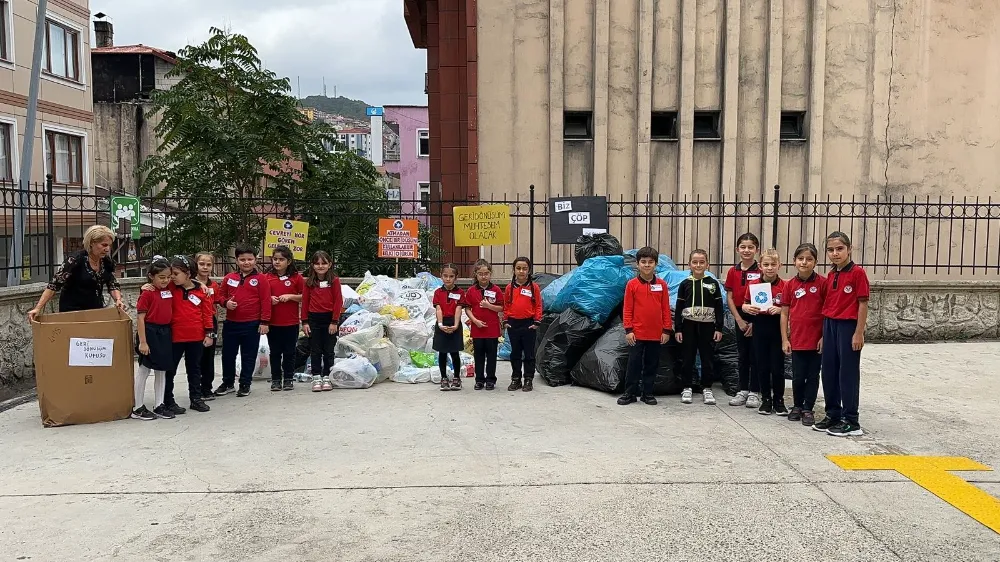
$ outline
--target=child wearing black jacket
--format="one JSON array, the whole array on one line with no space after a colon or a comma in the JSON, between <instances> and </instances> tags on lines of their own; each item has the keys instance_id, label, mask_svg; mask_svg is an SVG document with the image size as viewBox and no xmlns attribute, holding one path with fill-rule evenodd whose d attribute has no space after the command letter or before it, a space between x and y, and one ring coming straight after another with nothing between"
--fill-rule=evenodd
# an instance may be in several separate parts
<instances>
[{"instance_id":1,"label":"child wearing black jacket","mask_svg":"<svg viewBox=\"0 0 1000 562\"><path fill-rule=\"evenodd\" d=\"M681 344L682 362L682 403L691 404L694 391L702 392L704 404L713 405L717 402L711 388L714 374L713 369L714 343L721 341L724 316L721 284L714 278L705 275L708 265L708 252L699 248L690 253L689 263L692 274L680 284L675 308L676 341ZM693 384L695 355L700 355L701 363L701 373L700 384Z\"/></svg>"}]
</instances>

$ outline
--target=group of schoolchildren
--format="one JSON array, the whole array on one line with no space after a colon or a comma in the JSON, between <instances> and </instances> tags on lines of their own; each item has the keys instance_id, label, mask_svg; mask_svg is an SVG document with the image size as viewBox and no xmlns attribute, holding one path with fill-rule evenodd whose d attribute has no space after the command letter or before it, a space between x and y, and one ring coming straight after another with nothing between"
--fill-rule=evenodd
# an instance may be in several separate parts
<instances>
[{"instance_id":1,"label":"group of schoolchildren","mask_svg":"<svg viewBox=\"0 0 1000 562\"><path fill-rule=\"evenodd\" d=\"M689 253L690 275L679 287L673 316L670 311L668 286L654 275L659 253L653 248L642 248L637 254L639 275L626 284L623 317L630 352L624 391L617 404L627 405L639 400L652 405L658 403L651 391L660 356L659 347L673 337L680 346L682 361L682 403L691 404L695 393L702 393L704 404L717 404L712 390L714 343L721 341L725 305L735 317L739 367L739 390L728 405L755 408L760 414L786 416L788 420L834 436L855 436L864 434L859 422L860 357L868 311L869 283L865 271L851 260L851 239L842 232L832 232L826 239L826 255L833 268L826 277L815 272L819 254L815 244L803 243L793 252L796 275L784 281L778 274L782 264L776 249L764 250L757 261L759 242L753 233L742 234L736 243L740 262L729 271L724 285L706 274L709 254L700 248ZM784 356L791 355L793 404L790 410L785 405ZM772 304L763 309L752 297L754 284L769 284ZM817 423L813 409L817 398L821 374L826 405L824 418ZM695 382L695 358L700 360L702 386ZM727 303L723 303L723 286Z\"/></svg>"},{"instance_id":2,"label":"group of schoolchildren","mask_svg":"<svg viewBox=\"0 0 1000 562\"><path fill-rule=\"evenodd\" d=\"M624 391L617 404L628 405L639 400L654 406L653 385L662 346L674 337L682 357L682 402L689 405L698 392L706 405L717 404L711 386L715 345L722 339L725 305L735 317L739 367L739 391L729 404L754 408L762 415L776 414L835 436L862 435L858 417L860 366L869 293L868 276L851 259L851 240L841 231L828 235L825 250L833 269L826 277L815 272L819 254L813 243L801 244L794 252L795 277L780 279L781 259L775 249L764 250L756 260L760 244L756 236L747 232L736 241L740 262L729 271L724 285L708 274L708 253L700 248L689 253L690 276L681 282L672 314L668 284L655 275L659 252L647 246L636 253L639 275L626 284L622 320L630 349ZM237 269L217 284L210 278L214 265L212 254L203 252L194 257L154 258L137 305L138 325L136 344L140 367L136 374L134 419L172 418L187 411L178 405L173 393L173 380L181 359L185 358L191 410L209 412L207 402L234 392L241 397L249 395L260 336L266 334L271 352L271 391L292 391L299 326L310 339L313 392L332 391L330 376L343 302L340 283L327 252L314 253L306 277L297 272L290 248L279 246L272 252L270 268L261 273L253 248L236 248ZM498 342L505 329L511 348L512 379L507 391L533 391L535 340L542 316L541 288L531 280L532 263L520 256L512 263L513 277L504 289L492 282L492 266L482 258L474 264L475 283L465 291L457 287L458 267L449 263L440 270L443 284L432 294L436 317L432 347L438 354L442 391L462 389L460 350L465 349L463 311L469 319L474 351L475 390L495 390ZM218 331L217 307L228 311L222 326L222 383L213 391L215 344ZM769 283L773 304L764 310L751 299L754 284ZM793 404L789 411L785 402L784 355L792 356ZM146 379L154 372L156 406L150 412L143 403ZM822 372L826 416L817 423L813 412ZM236 357L241 356L240 381L236 389ZM696 358L700 359L700 378L696 376Z\"/></svg>"}]
</instances>

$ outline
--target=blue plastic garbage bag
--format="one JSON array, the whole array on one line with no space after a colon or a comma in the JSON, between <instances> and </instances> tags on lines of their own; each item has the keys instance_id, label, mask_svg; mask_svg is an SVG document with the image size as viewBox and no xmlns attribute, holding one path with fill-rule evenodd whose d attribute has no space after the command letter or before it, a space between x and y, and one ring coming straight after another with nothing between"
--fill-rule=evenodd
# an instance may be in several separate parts
<instances>
[{"instance_id":1,"label":"blue plastic garbage bag","mask_svg":"<svg viewBox=\"0 0 1000 562\"><path fill-rule=\"evenodd\" d=\"M661 277L668 271L674 271L679 269L673 260L668 256L664 254L659 254L657 267L656 268L656 274ZM625 252L625 255L632 259L630 260L627 259L626 263L632 264L636 259L638 249L632 249Z\"/></svg>"},{"instance_id":2,"label":"blue plastic garbage bag","mask_svg":"<svg viewBox=\"0 0 1000 562\"><path fill-rule=\"evenodd\" d=\"M498 350L498 359L504 361L509 361L512 352L512 348L510 342L507 331L504 329L503 336L503 342L500 346Z\"/></svg>"},{"instance_id":3,"label":"blue plastic garbage bag","mask_svg":"<svg viewBox=\"0 0 1000 562\"><path fill-rule=\"evenodd\" d=\"M625 288L629 280L635 277L636 273L632 267L625 265L625 256L598 256L586 260L583 265L574 271L571 278L559 293L553 305L553 311L562 311L572 309L600 324L605 323L617 307L623 303Z\"/></svg>"},{"instance_id":4,"label":"blue plastic garbage bag","mask_svg":"<svg viewBox=\"0 0 1000 562\"><path fill-rule=\"evenodd\" d=\"M574 270L569 273L562 276L550 282L542 291L543 308L544 312L562 312L565 308L557 310L553 308L557 300L558 295L573 277L577 270Z\"/></svg>"},{"instance_id":5,"label":"blue plastic garbage bag","mask_svg":"<svg viewBox=\"0 0 1000 562\"><path fill-rule=\"evenodd\" d=\"M664 279L667 283L669 288L671 308L675 308L677 296L681 283L691 275L691 270L674 270L672 271L667 271L663 274L657 273L658 276ZM719 282L723 304L724 313L728 314L727 296L725 290L722 286L722 282ZM706 272L707 277L717 278L710 272Z\"/></svg>"},{"instance_id":6,"label":"blue plastic garbage bag","mask_svg":"<svg viewBox=\"0 0 1000 562\"><path fill-rule=\"evenodd\" d=\"M443 286L443 281L439 278L428 272L419 272L415 277L426 280L427 284L429 290L434 290L442 286Z\"/></svg>"}]
</instances>

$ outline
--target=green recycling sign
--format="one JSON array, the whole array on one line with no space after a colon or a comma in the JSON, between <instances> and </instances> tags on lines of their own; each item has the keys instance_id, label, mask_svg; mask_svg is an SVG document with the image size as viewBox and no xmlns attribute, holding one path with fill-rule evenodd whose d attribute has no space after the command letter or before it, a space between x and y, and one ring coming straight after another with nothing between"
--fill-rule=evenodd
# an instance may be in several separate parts
<instances>
[{"instance_id":1,"label":"green recycling sign","mask_svg":"<svg viewBox=\"0 0 1000 562\"><path fill-rule=\"evenodd\" d=\"M130 196L116 196L111 198L110 210L111 220L111 229L117 232L122 219L128 220L131 227L131 238L138 239L141 233L140 226L140 203L139 198Z\"/></svg>"}]
</instances>

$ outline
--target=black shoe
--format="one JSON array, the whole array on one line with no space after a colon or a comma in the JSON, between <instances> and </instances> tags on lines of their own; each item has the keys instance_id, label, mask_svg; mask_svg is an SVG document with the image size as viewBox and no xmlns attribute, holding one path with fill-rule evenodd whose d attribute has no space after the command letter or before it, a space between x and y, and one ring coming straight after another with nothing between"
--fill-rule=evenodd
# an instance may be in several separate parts
<instances>
[{"instance_id":1,"label":"black shoe","mask_svg":"<svg viewBox=\"0 0 1000 562\"><path fill-rule=\"evenodd\" d=\"M474 386L474 390L481 390L485 388L485 384L486 383L477 381Z\"/></svg>"},{"instance_id":2,"label":"black shoe","mask_svg":"<svg viewBox=\"0 0 1000 562\"><path fill-rule=\"evenodd\" d=\"M156 416L151 412L143 405L133 411L130 416L132 419L136 419L146 421L156 420Z\"/></svg>"},{"instance_id":3,"label":"black shoe","mask_svg":"<svg viewBox=\"0 0 1000 562\"><path fill-rule=\"evenodd\" d=\"M525 392L531 392L533 389L533 379L528 378L530 379L525 379L522 387L522 391Z\"/></svg>"},{"instance_id":4,"label":"black shoe","mask_svg":"<svg viewBox=\"0 0 1000 562\"><path fill-rule=\"evenodd\" d=\"M758 409L758 413L762 415L772 415L774 412L773 403L771 399L762 399L761 405Z\"/></svg>"},{"instance_id":5,"label":"black shoe","mask_svg":"<svg viewBox=\"0 0 1000 562\"><path fill-rule=\"evenodd\" d=\"M288 379L283 382L282 386L282 390L285 391L292 391L294 388L293 380L292 379Z\"/></svg>"},{"instance_id":6,"label":"black shoe","mask_svg":"<svg viewBox=\"0 0 1000 562\"><path fill-rule=\"evenodd\" d=\"M845 420L844 420L839 423L829 428L826 432L830 435L839 437L858 436L863 436L863 431L859 424Z\"/></svg>"},{"instance_id":7,"label":"black shoe","mask_svg":"<svg viewBox=\"0 0 1000 562\"><path fill-rule=\"evenodd\" d=\"M462 387L462 379L459 374L455 374L451 380L450 389L454 391L461 391Z\"/></svg>"},{"instance_id":8,"label":"black shoe","mask_svg":"<svg viewBox=\"0 0 1000 562\"><path fill-rule=\"evenodd\" d=\"M222 384L213 392L217 396L223 396L235 392L235 389L233 385Z\"/></svg>"},{"instance_id":9,"label":"black shoe","mask_svg":"<svg viewBox=\"0 0 1000 562\"><path fill-rule=\"evenodd\" d=\"M250 393L250 387L249 385L243 386L245 385L241 385L238 390L237 395L239 397L245 397L249 395Z\"/></svg>"},{"instance_id":10,"label":"black shoe","mask_svg":"<svg viewBox=\"0 0 1000 562\"><path fill-rule=\"evenodd\" d=\"M802 417L802 409L798 407L793 407L788 414L788 420L793 422L797 421L801 421Z\"/></svg>"},{"instance_id":11,"label":"black shoe","mask_svg":"<svg viewBox=\"0 0 1000 562\"><path fill-rule=\"evenodd\" d=\"M190 409L194 411L201 412L206 412L210 411L210 407L201 399L191 400Z\"/></svg>"},{"instance_id":12,"label":"black shoe","mask_svg":"<svg viewBox=\"0 0 1000 562\"><path fill-rule=\"evenodd\" d=\"M273 392L280 392L282 389L282 385L281 381L272 381L271 383L270 390Z\"/></svg>"},{"instance_id":13,"label":"black shoe","mask_svg":"<svg viewBox=\"0 0 1000 562\"><path fill-rule=\"evenodd\" d=\"M636 396L629 394L623 394L617 401L617 405L628 405L637 402Z\"/></svg>"},{"instance_id":14,"label":"black shoe","mask_svg":"<svg viewBox=\"0 0 1000 562\"><path fill-rule=\"evenodd\" d=\"M216 397L214 393L211 389L202 392L202 400L206 402L211 401L215 401Z\"/></svg>"},{"instance_id":15,"label":"black shoe","mask_svg":"<svg viewBox=\"0 0 1000 562\"><path fill-rule=\"evenodd\" d=\"M789 412L784 403L783 400L776 400L773 404L773 409L775 413L779 416L788 416Z\"/></svg>"},{"instance_id":16,"label":"black shoe","mask_svg":"<svg viewBox=\"0 0 1000 562\"><path fill-rule=\"evenodd\" d=\"M485 385L485 390L490 391L495 390L495 383L493 382L487 382Z\"/></svg>"},{"instance_id":17,"label":"black shoe","mask_svg":"<svg viewBox=\"0 0 1000 562\"><path fill-rule=\"evenodd\" d=\"M834 426L839 424L840 420L825 416L822 420L818 422L813 425L813 429L825 433L829 429Z\"/></svg>"},{"instance_id":18,"label":"black shoe","mask_svg":"<svg viewBox=\"0 0 1000 562\"><path fill-rule=\"evenodd\" d=\"M450 391L451 388L449 379L445 377L441 378L440 386L440 390L443 391Z\"/></svg>"},{"instance_id":19,"label":"black shoe","mask_svg":"<svg viewBox=\"0 0 1000 562\"><path fill-rule=\"evenodd\" d=\"M174 413L165 405L161 404L153 410L153 414L157 417L164 419L174 419L175 417Z\"/></svg>"},{"instance_id":20,"label":"black shoe","mask_svg":"<svg viewBox=\"0 0 1000 562\"><path fill-rule=\"evenodd\" d=\"M170 412L176 415L181 415L186 413L186 409L180 406L175 402L168 404L164 404Z\"/></svg>"},{"instance_id":21,"label":"black shoe","mask_svg":"<svg viewBox=\"0 0 1000 562\"><path fill-rule=\"evenodd\" d=\"M642 402L648 405L657 405L657 400L655 397L647 395L648 396L642 396L641 399Z\"/></svg>"},{"instance_id":22,"label":"black shoe","mask_svg":"<svg viewBox=\"0 0 1000 562\"><path fill-rule=\"evenodd\" d=\"M815 424L814 413L808 410L804 410L802 413L801 420L802 425L809 427L811 427Z\"/></svg>"},{"instance_id":23,"label":"black shoe","mask_svg":"<svg viewBox=\"0 0 1000 562\"><path fill-rule=\"evenodd\" d=\"M516 391L521 389L522 387L522 383L520 379L512 379L512 381L507 390L510 391Z\"/></svg>"}]
</instances>

